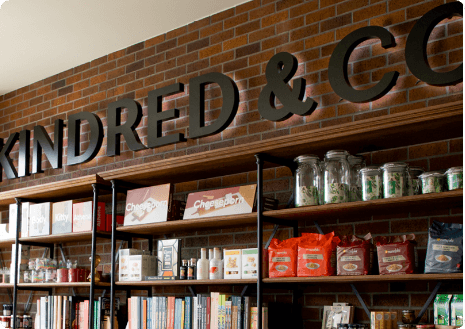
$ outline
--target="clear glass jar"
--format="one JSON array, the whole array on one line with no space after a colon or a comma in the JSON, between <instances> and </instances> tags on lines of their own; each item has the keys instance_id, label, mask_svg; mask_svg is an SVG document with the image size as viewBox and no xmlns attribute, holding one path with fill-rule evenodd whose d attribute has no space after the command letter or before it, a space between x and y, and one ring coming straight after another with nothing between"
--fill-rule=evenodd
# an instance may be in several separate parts
<instances>
[{"instance_id":1,"label":"clear glass jar","mask_svg":"<svg viewBox=\"0 0 465 329\"><path fill-rule=\"evenodd\" d=\"M325 189L324 184L325 186L324 174L325 162L324 160L319 162L320 175L320 179L319 186L320 187L319 192L319 204L322 205L326 202L324 202L325 193Z\"/></svg>"},{"instance_id":2,"label":"clear glass jar","mask_svg":"<svg viewBox=\"0 0 465 329\"><path fill-rule=\"evenodd\" d=\"M445 175L442 173L437 171L433 171L431 172L426 172L419 176L421 180L422 190L422 194L435 193L439 193L444 191L444 181Z\"/></svg>"},{"instance_id":3,"label":"clear glass jar","mask_svg":"<svg viewBox=\"0 0 465 329\"><path fill-rule=\"evenodd\" d=\"M392 163L387 163L380 168L383 170L383 186L384 198L395 198L409 195L407 189L408 165L406 163L398 162L390 162Z\"/></svg>"},{"instance_id":4,"label":"clear glass jar","mask_svg":"<svg viewBox=\"0 0 465 329\"><path fill-rule=\"evenodd\" d=\"M452 167L445 172L447 179L448 190L452 190L459 189L463 188L463 167Z\"/></svg>"},{"instance_id":5,"label":"clear glass jar","mask_svg":"<svg viewBox=\"0 0 465 329\"><path fill-rule=\"evenodd\" d=\"M375 166L371 166L360 169L360 173L362 186L362 200L365 201L374 200L383 198L383 185L382 174L380 168Z\"/></svg>"},{"instance_id":6,"label":"clear glass jar","mask_svg":"<svg viewBox=\"0 0 465 329\"><path fill-rule=\"evenodd\" d=\"M419 177L424 171L423 167L419 167L413 166L414 167L409 167L408 172L409 173L408 180L408 194L409 196L422 194L421 193L421 182L419 178Z\"/></svg>"},{"instance_id":7,"label":"clear glass jar","mask_svg":"<svg viewBox=\"0 0 465 329\"><path fill-rule=\"evenodd\" d=\"M325 156L324 177L325 198L324 199L325 204L336 203L343 203L349 201L350 171L350 167L347 158L349 154L347 151L341 150L333 150L327 152Z\"/></svg>"},{"instance_id":8,"label":"clear glass jar","mask_svg":"<svg viewBox=\"0 0 465 329\"><path fill-rule=\"evenodd\" d=\"M297 167L295 177L295 195L294 202L296 207L315 205L319 205L320 177L321 176L319 163L320 163L318 156L312 155L303 155L293 159L297 163Z\"/></svg>"},{"instance_id":9,"label":"clear glass jar","mask_svg":"<svg viewBox=\"0 0 465 329\"><path fill-rule=\"evenodd\" d=\"M348 155L348 160L350 167L350 202L358 201L362 201L362 186L360 174L360 169L364 168L366 165L365 159L361 156Z\"/></svg>"}]
</instances>

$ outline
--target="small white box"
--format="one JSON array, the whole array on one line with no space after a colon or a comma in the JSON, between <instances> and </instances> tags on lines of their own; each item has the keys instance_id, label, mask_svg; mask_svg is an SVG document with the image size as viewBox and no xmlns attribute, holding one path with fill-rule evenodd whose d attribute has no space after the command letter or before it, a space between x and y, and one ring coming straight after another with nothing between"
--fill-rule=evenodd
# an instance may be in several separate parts
<instances>
[{"instance_id":1,"label":"small white box","mask_svg":"<svg viewBox=\"0 0 465 329\"><path fill-rule=\"evenodd\" d=\"M128 256L129 264L129 281L141 281L147 276L156 276L156 256L146 255L134 255Z\"/></svg>"},{"instance_id":2,"label":"small white box","mask_svg":"<svg viewBox=\"0 0 465 329\"><path fill-rule=\"evenodd\" d=\"M258 249L256 248L252 248L250 249L242 249L242 279L257 278L258 276Z\"/></svg>"},{"instance_id":3,"label":"small white box","mask_svg":"<svg viewBox=\"0 0 465 329\"><path fill-rule=\"evenodd\" d=\"M130 265L130 261L129 257L131 256L140 255L150 255L150 252L132 248L130 249L121 249L119 252L119 281L132 281L130 278L131 270Z\"/></svg>"},{"instance_id":4,"label":"small white box","mask_svg":"<svg viewBox=\"0 0 465 329\"><path fill-rule=\"evenodd\" d=\"M28 237L29 235L29 231L30 211L30 206L35 204L34 203L28 202L23 202L22 205L22 209L21 218L22 216L21 223L21 237Z\"/></svg>"},{"instance_id":5,"label":"small white box","mask_svg":"<svg viewBox=\"0 0 465 329\"><path fill-rule=\"evenodd\" d=\"M234 250L223 250L224 254L224 279L240 279L242 278L241 273L242 272L241 263L242 254L241 249L236 249Z\"/></svg>"},{"instance_id":6,"label":"small white box","mask_svg":"<svg viewBox=\"0 0 465 329\"><path fill-rule=\"evenodd\" d=\"M6 240L10 239L9 234L9 224L0 224L0 240Z\"/></svg>"},{"instance_id":7,"label":"small white box","mask_svg":"<svg viewBox=\"0 0 465 329\"><path fill-rule=\"evenodd\" d=\"M17 204L10 204L9 207L9 229L7 238L9 239L13 239L16 237L17 217Z\"/></svg>"},{"instance_id":8,"label":"small white box","mask_svg":"<svg viewBox=\"0 0 465 329\"><path fill-rule=\"evenodd\" d=\"M29 215L30 220L29 225L29 237L38 236L43 236L50 235L51 232L50 227L50 217L52 204L49 201L44 203L34 204L29 206L30 212L30 217Z\"/></svg>"}]
</instances>

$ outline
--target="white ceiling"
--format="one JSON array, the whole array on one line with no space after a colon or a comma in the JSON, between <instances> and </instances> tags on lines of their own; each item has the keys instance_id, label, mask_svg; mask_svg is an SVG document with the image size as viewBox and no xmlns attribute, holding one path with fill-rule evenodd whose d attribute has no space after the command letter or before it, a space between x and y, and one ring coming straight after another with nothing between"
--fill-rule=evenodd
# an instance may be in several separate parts
<instances>
[{"instance_id":1,"label":"white ceiling","mask_svg":"<svg viewBox=\"0 0 465 329\"><path fill-rule=\"evenodd\" d=\"M0 6L0 95L4 94L105 55L203 18L248 1L249 0L76 0L8 0Z\"/></svg>"}]
</instances>

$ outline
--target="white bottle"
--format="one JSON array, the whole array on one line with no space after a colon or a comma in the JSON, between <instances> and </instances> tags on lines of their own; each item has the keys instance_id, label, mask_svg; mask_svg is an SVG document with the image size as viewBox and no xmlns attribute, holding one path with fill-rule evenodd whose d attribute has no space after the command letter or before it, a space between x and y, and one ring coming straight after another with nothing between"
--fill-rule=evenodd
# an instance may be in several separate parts
<instances>
[{"instance_id":1,"label":"white bottle","mask_svg":"<svg viewBox=\"0 0 465 329\"><path fill-rule=\"evenodd\" d=\"M213 249L209 249L209 263L214 257L214 250Z\"/></svg>"},{"instance_id":2,"label":"white bottle","mask_svg":"<svg viewBox=\"0 0 465 329\"><path fill-rule=\"evenodd\" d=\"M210 260L210 272L209 276L211 280L218 279L222 279L223 277L223 269L221 257L221 253L219 248L214 248L214 258Z\"/></svg>"},{"instance_id":3,"label":"white bottle","mask_svg":"<svg viewBox=\"0 0 465 329\"><path fill-rule=\"evenodd\" d=\"M197 280L208 280L209 276L208 274L209 266L209 262L207 258L206 257L206 248L201 248L201 258L198 260L197 265Z\"/></svg>"}]
</instances>

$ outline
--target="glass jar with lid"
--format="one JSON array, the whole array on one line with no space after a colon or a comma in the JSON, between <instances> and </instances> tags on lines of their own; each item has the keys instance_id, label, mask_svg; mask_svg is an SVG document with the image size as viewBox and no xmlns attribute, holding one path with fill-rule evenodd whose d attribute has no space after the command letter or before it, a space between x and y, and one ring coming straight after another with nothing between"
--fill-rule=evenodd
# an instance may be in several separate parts
<instances>
[{"instance_id":1,"label":"glass jar with lid","mask_svg":"<svg viewBox=\"0 0 465 329\"><path fill-rule=\"evenodd\" d=\"M364 168L366 165L365 159L361 156L348 155L348 160L350 167L350 202L358 201L362 201L362 186L360 174L360 169Z\"/></svg>"},{"instance_id":2,"label":"glass jar with lid","mask_svg":"<svg viewBox=\"0 0 465 329\"><path fill-rule=\"evenodd\" d=\"M293 159L297 163L297 167L295 177L295 195L294 202L296 207L315 205L319 205L320 179L321 174L320 171L320 162L318 156L314 155L303 155Z\"/></svg>"},{"instance_id":3,"label":"glass jar with lid","mask_svg":"<svg viewBox=\"0 0 465 329\"><path fill-rule=\"evenodd\" d=\"M432 171L430 172L426 172L419 176L421 180L422 194L435 193L443 192L444 190L444 176L445 176L442 172L436 171Z\"/></svg>"},{"instance_id":4,"label":"glass jar with lid","mask_svg":"<svg viewBox=\"0 0 465 329\"><path fill-rule=\"evenodd\" d=\"M362 185L362 200L365 201L380 199L382 199L383 195L382 182L382 176L380 168L375 166L368 166L360 170L361 181Z\"/></svg>"},{"instance_id":5,"label":"glass jar with lid","mask_svg":"<svg viewBox=\"0 0 465 329\"><path fill-rule=\"evenodd\" d=\"M463 167L453 167L451 168L450 168L445 172L447 179L448 190L452 190L459 189L463 188Z\"/></svg>"},{"instance_id":6,"label":"glass jar with lid","mask_svg":"<svg viewBox=\"0 0 465 329\"><path fill-rule=\"evenodd\" d=\"M408 177L408 194L409 196L422 194L421 193L421 185L419 177L424 171L425 170L421 167L413 166L408 168L408 172L409 176Z\"/></svg>"},{"instance_id":7,"label":"glass jar with lid","mask_svg":"<svg viewBox=\"0 0 465 329\"><path fill-rule=\"evenodd\" d=\"M336 203L343 203L349 201L350 173L350 166L347 158L349 154L347 151L341 150L333 150L327 152L325 156L324 177L324 190L325 195L324 200L325 204Z\"/></svg>"},{"instance_id":8,"label":"glass jar with lid","mask_svg":"<svg viewBox=\"0 0 465 329\"><path fill-rule=\"evenodd\" d=\"M408 165L406 163L400 162L390 162L392 163L387 163L380 168L383 170L383 186L384 198L395 198L409 195L407 189Z\"/></svg>"},{"instance_id":9,"label":"glass jar with lid","mask_svg":"<svg viewBox=\"0 0 465 329\"><path fill-rule=\"evenodd\" d=\"M410 324L414 322L415 318L415 314L414 310L403 310L402 313L402 319L401 319L404 324Z\"/></svg>"}]
</instances>

